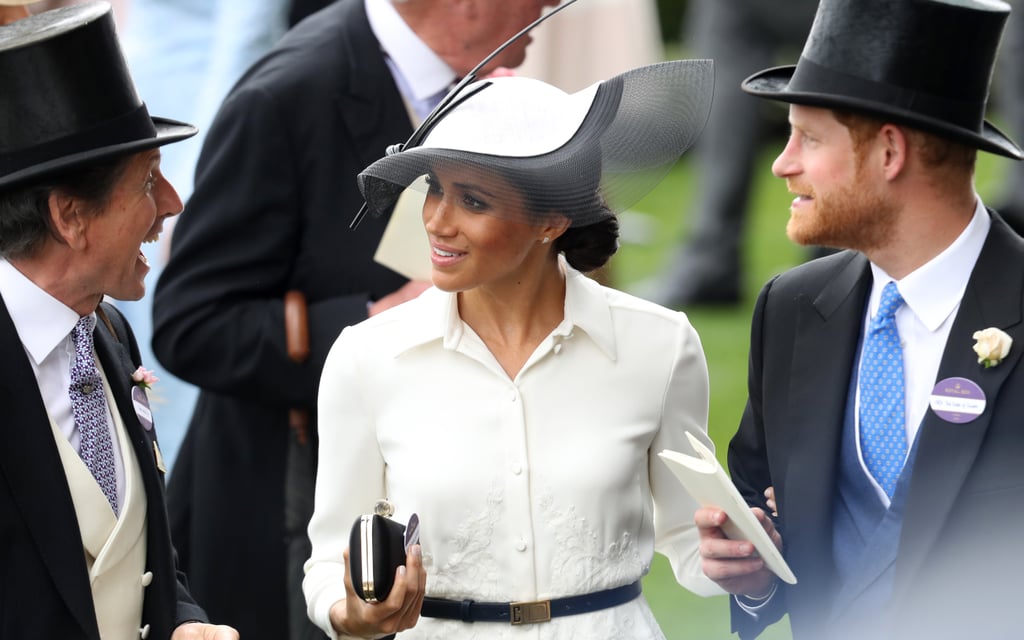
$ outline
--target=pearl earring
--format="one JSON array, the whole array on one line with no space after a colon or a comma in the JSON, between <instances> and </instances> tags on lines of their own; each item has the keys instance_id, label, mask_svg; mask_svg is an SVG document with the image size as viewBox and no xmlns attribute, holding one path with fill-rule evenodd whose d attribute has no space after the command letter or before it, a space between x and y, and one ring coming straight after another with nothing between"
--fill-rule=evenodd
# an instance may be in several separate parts
<instances>
[{"instance_id":1,"label":"pearl earring","mask_svg":"<svg viewBox=\"0 0 1024 640\"><path fill-rule=\"evenodd\" d=\"M547 236L545 236L542 241L543 244L546 244L550 243L550 238Z\"/></svg>"}]
</instances>

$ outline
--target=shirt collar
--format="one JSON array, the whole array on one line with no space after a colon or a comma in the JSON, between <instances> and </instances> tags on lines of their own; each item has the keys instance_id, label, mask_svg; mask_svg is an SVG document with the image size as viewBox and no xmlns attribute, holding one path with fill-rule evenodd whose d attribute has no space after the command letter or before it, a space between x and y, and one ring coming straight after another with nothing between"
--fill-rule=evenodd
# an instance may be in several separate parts
<instances>
[{"instance_id":1,"label":"shirt collar","mask_svg":"<svg viewBox=\"0 0 1024 640\"><path fill-rule=\"evenodd\" d=\"M599 284L569 266L563 257L559 257L561 267L566 277L566 291L563 321L552 332L553 337L569 338L581 333L587 336L613 361L617 358L615 337L610 306ZM457 350L464 334L465 326L458 312L457 294L432 288L423 293L415 303L423 305L423 312L428 321L407 323L411 326L395 343L395 357L409 350L432 341L441 340L444 349Z\"/></svg>"},{"instance_id":2,"label":"shirt collar","mask_svg":"<svg viewBox=\"0 0 1024 640\"><path fill-rule=\"evenodd\" d=\"M934 331L957 309L991 226L991 220L979 196L974 214L970 222L957 239L937 256L899 281L898 288L907 306L929 331ZM872 262L871 267L874 283L869 304L869 317L873 317L879 306L882 289L887 282L894 279Z\"/></svg>"},{"instance_id":3,"label":"shirt collar","mask_svg":"<svg viewBox=\"0 0 1024 640\"><path fill-rule=\"evenodd\" d=\"M425 100L447 89L456 80L456 74L405 22L389 0L364 0L371 29L388 58L397 83L403 95L412 100Z\"/></svg>"},{"instance_id":4,"label":"shirt collar","mask_svg":"<svg viewBox=\"0 0 1024 640\"><path fill-rule=\"evenodd\" d=\"M78 314L43 290L6 260L0 260L0 292L21 341L37 366L57 347L67 338L79 319Z\"/></svg>"},{"instance_id":5,"label":"shirt collar","mask_svg":"<svg viewBox=\"0 0 1024 640\"><path fill-rule=\"evenodd\" d=\"M613 362L617 359L616 343L611 311L608 299L598 283L567 265L560 256L566 275L566 289L565 318L555 333L565 330L564 336L579 330L589 337Z\"/></svg>"}]
</instances>

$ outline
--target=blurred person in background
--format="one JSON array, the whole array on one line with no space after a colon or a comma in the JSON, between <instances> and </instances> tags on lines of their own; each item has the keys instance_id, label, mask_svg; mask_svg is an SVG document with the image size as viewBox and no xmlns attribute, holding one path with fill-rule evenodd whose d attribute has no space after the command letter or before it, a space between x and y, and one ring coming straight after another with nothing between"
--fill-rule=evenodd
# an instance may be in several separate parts
<instances>
[{"instance_id":1,"label":"blurred person in background","mask_svg":"<svg viewBox=\"0 0 1024 640\"><path fill-rule=\"evenodd\" d=\"M752 100L739 89L742 80L758 70L798 51L811 25L818 0L689 0L683 26L684 44L694 55L715 60L716 86L715 106L692 158L696 170L695 195L682 194L689 199L689 228L686 240L670 253L669 262L657 276L638 285L635 292L660 304L679 309L700 304L738 305L742 298L744 262L743 254L755 162L773 128L770 115L758 101Z\"/></svg>"},{"instance_id":2,"label":"blurred person in background","mask_svg":"<svg viewBox=\"0 0 1024 640\"><path fill-rule=\"evenodd\" d=\"M156 111L180 114L199 129L198 135L164 152L162 164L166 174L186 202L191 195L196 161L207 130L226 93L251 64L270 49L286 30L287 0L260 0L252 2L236 2L229 0L125 0L121 31L125 55L140 92L147 97L147 105ZM153 371L162 381L152 403L153 413L161 424L165 461L171 473L198 394L196 387L169 373L154 357L151 346L153 293L149 293L140 300L116 303L136 331L144 361L153 362ZM174 224L171 220L158 241L143 248L152 268L152 278L156 281L168 259Z\"/></svg>"},{"instance_id":3,"label":"blurred person in background","mask_svg":"<svg viewBox=\"0 0 1024 640\"><path fill-rule=\"evenodd\" d=\"M1011 13L1007 21L1006 32L997 62L996 74L994 80L994 101L1010 134L1019 139L1024 139L1024 64L1020 64L1024 58L1024 10L1018 9ZM1001 185L1002 191L997 209L1006 222L1020 235L1024 235L1024 163L1012 162L1006 168L1006 173Z\"/></svg>"},{"instance_id":4,"label":"blurred person in background","mask_svg":"<svg viewBox=\"0 0 1024 640\"><path fill-rule=\"evenodd\" d=\"M572 19L553 19L537 30L524 62L517 70L518 74L543 81L570 92L576 91L629 69L662 61L664 54L655 0L584 0L571 9Z\"/></svg>"}]
</instances>

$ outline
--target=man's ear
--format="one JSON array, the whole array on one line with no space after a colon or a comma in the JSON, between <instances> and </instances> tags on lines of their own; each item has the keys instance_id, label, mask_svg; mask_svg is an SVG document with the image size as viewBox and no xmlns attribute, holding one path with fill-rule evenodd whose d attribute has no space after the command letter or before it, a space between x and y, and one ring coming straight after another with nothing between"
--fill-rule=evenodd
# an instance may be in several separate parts
<instances>
[{"instance_id":1,"label":"man's ear","mask_svg":"<svg viewBox=\"0 0 1024 640\"><path fill-rule=\"evenodd\" d=\"M57 240L73 249L82 249L86 244L86 236L87 218L81 212L76 199L72 197L55 190L50 193L48 200L51 227Z\"/></svg>"},{"instance_id":2,"label":"man's ear","mask_svg":"<svg viewBox=\"0 0 1024 640\"><path fill-rule=\"evenodd\" d=\"M883 172L886 178L891 181L901 174L907 162L908 141L903 129L897 125L885 123L879 131L879 137L882 145L883 159Z\"/></svg>"}]
</instances>

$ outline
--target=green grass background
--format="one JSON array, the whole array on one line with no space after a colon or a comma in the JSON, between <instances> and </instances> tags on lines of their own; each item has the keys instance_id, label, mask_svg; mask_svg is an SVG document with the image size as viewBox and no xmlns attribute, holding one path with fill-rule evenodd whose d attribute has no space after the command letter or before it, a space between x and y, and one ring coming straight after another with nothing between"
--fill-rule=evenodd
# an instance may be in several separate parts
<instances>
[{"instance_id":1,"label":"green grass background","mask_svg":"<svg viewBox=\"0 0 1024 640\"><path fill-rule=\"evenodd\" d=\"M701 337L708 363L711 388L709 430L723 464L726 445L737 427L746 399L746 374L750 315L758 290L772 276L803 261L807 253L787 239L785 232L790 198L783 181L771 176L770 163L783 147L783 137L767 141L758 160L745 242L745 270L743 303L729 308L695 307L686 311ZM610 264L611 285L628 291L659 272L688 231L698 175L692 158L686 155L657 188L622 218L625 230L623 246ZM666 559L658 554L643 590L669 640L730 638L727 597L700 598L676 584ZM977 190L989 207L997 203L1001 194L1000 183L1010 161L979 153ZM761 638L776 640L791 638L786 619L772 626ZM629 229L639 226L647 230L641 241L630 237Z\"/></svg>"}]
</instances>

